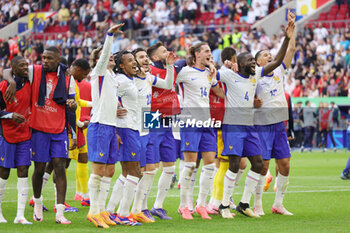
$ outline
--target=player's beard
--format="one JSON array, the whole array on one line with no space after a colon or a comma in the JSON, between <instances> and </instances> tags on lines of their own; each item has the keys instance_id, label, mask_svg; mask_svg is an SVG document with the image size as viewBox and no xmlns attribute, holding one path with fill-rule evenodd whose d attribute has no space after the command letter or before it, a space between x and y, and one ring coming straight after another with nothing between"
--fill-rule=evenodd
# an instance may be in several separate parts
<instances>
[{"instance_id":1,"label":"player's beard","mask_svg":"<svg viewBox=\"0 0 350 233\"><path fill-rule=\"evenodd\" d=\"M245 68L245 72L250 75L255 75L255 71L254 74L250 66L246 66Z\"/></svg>"}]
</instances>

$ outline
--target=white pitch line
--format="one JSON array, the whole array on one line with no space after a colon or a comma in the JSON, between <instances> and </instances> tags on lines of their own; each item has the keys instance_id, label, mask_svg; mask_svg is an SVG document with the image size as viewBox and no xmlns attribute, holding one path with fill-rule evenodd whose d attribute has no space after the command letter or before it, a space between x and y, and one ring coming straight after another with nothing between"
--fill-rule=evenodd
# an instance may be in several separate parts
<instances>
[{"instance_id":1,"label":"white pitch line","mask_svg":"<svg viewBox=\"0 0 350 233\"><path fill-rule=\"evenodd\" d=\"M332 190L311 190L289 191L288 190L286 194L293 193L319 193L336 192L350 192L350 189L339 189L335 190L331 189ZM2 203L8 203L17 202L17 200L9 200L5 201L2 201ZM170 194L165 197L178 198L179 198L179 194L177 195L170 195ZM265 192L264 195L267 194L275 194L275 192ZM44 201L54 201L54 199L46 199L45 197ZM241 194L241 192L236 192L233 194L237 195ZM150 198L154 198L157 196L155 195L151 195ZM197 197L197 195L193 195L193 197Z\"/></svg>"}]
</instances>

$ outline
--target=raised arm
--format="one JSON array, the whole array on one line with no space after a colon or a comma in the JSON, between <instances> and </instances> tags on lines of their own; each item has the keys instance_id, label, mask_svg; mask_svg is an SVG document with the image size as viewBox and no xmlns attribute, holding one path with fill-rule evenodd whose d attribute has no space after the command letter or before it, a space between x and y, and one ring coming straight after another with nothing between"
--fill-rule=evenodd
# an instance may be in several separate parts
<instances>
[{"instance_id":1,"label":"raised arm","mask_svg":"<svg viewBox=\"0 0 350 233\"><path fill-rule=\"evenodd\" d=\"M158 79L157 76L154 76L155 78L152 84L153 86L164 89L171 89L173 88L174 78L175 77L174 64L176 57L174 53L172 51L168 56L166 60L166 67L167 71L165 79ZM154 82L154 85L153 84Z\"/></svg>"},{"instance_id":2,"label":"raised arm","mask_svg":"<svg viewBox=\"0 0 350 233\"><path fill-rule=\"evenodd\" d=\"M295 24L294 26L295 16L293 13L289 12L288 17L288 25L286 30L286 34L283 42L281 47L274 60L266 65L267 66L264 66L262 75L264 76L270 73L280 65L281 65L282 62L286 54L286 53L290 39L292 36L294 32Z\"/></svg>"},{"instance_id":3,"label":"raised arm","mask_svg":"<svg viewBox=\"0 0 350 233\"><path fill-rule=\"evenodd\" d=\"M112 49L113 45L113 34L116 33L124 33L118 29L124 25L125 24L117 24L119 25L112 26L107 32L106 38L104 43L101 55L94 69L94 73L98 75L100 74L101 75L105 74L105 73L107 69L108 63Z\"/></svg>"},{"instance_id":4,"label":"raised arm","mask_svg":"<svg viewBox=\"0 0 350 233\"><path fill-rule=\"evenodd\" d=\"M296 50L295 45L295 34L294 32L289 42L288 49L284 58L283 62L285 65L287 70L288 69L289 69L291 65L292 60L294 56Z\"/></svg>"}]
</instances>

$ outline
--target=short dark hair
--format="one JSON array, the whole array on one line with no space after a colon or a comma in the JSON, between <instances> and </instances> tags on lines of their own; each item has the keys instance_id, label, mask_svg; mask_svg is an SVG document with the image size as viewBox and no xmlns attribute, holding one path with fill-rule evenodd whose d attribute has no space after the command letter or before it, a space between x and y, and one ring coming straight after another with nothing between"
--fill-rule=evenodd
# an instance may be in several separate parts
<instances>
[{"instance_id":1,"label":"short dark hair","mask_svg":"<svg viewBox=\"0 0 350 233\"><path fill-rule=\"evenodd\" d=\"M135 57L136 59L136 54L139 52L144 51L142 52L146 52L147 51L143 48L137 48L133 50L132 53Z\"/></svg>"},{"instance_id":2,"label":"short dark hair","mask_svg":"<svg viewBox=\"0 0 350 233\"><path fill-rule=\"evenodd\" d=\"M122 65L122 60L123 56L127 54L131 54L131 52L126 50L121 50L123 51L120 51L115 54L114 53L114 58L116 66L115 67L115 71L119 73L123 73L122 69L120 67L121 63Z\"/></svg>"},{"instance_id":3,"label":"short dark hair","mask_svg":"<svg viewBox=\"0 0 350 233\"><path fill-rule=\"evenodd\" d=\"M52 46L45 49L45 50L53 52L59 55L60 55L60 50L56 47Z\"/></svg>"},{"instance_id":4,"label":"short dark hair","mask_svg":"<svg viewBox=\"0 0 350 233\"><path fill-rule=\"evenodd\" d=\"M261 54L264 50L259 50L255 55L255 61L257 61Z\"/></svg>"},{"instance_id":5,"label":"short dark hair","mask_svg":"<svg viewBox=\"0 0 350 233\"><path fill-rule=\"evenodd\" d=\"M305 102L305 106L306 105L311 102L308 100Z\"/></svg>"},{"instance_id":6,"label":"short dark hair","mask_svg":"<svg viewBox=\"0 0 350 233\"><path fill-rule=\"evenodd\" d=\"M231 61L230 60L235 56L236 56L236 50L234 48L230 47L227 47L223 49L221 53L221 59L223 63L227 60Z\"/></svg>"},{"instance_id":7,"label":"short dark hair","mask_svg":"<svg viewBox=\"0 0 350 233\"><path fill-rule=\"evenodd\" d=\"M17 66L17 63L21 60L25 58L21 56L16 56L12 59L11 64L11 65L13 68L16 64Z\"/></svg>"},{"instance_id":8,"label":"short dark hair","mask_svg":"<svg viewBox=\"0 0 350 233\"><path fill-rule=\"evenodd\" d=\"M89 70L91 69L90 65L88 61L84 59L79 59L75 60L72 64L72 66L81 68L81 69L85 70Z\"/></svg>"},{"instance_id":9,"label":"short dark hair","mask_svg":"<svg viewBox=\"0 0 350 233\"><path fill-rule=\"evenodd\" d=\"M153 45L147 49L147 53L150 59L151 59L153 62L152 57L157 49L162 46L163 46L163 43L161 42L157 42L157 43Z\"/></svg>"}]
</instances>

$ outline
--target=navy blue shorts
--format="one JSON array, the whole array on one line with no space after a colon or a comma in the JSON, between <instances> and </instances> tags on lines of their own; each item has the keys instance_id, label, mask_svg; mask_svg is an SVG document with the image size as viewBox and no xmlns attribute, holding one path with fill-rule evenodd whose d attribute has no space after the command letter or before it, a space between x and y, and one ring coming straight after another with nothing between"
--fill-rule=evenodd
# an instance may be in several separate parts
<instances>
[{"instance_id":1,"label":"navy blue shorts","mask_svg":"<svg viewBox=\"0 0 350 233\"><path fill-rule=\"evenodd\" d=\"M165 162L175 162L177 157L176 145L176 141L173 135L171 127L167 128L162 127L162 125L160 129L150 129L149 137L149 142L147 146L146 164L150 164L159 163L160 161Z\"/></svg>"},{"instance_id":2,"label":"navy blue shorts","mask_svg":"<svg viewBox=\"0 0 350 233\"><path fill-rule=\"evenodd\" d=\"M139 133L137 130L133 130L128 128L117 128L118 135L119 135L123 143L119 147L119 161L128 162L140 162L141 150L141 142L140 138Z\"/></svg>"},{"instance_id":3,"label":"navy blue shorts","mask_svg":"<svg viewBox=\"0 0 350 233\"><path fill-rule=\"evenodd\" d=\"M140 136L140 142L141 146L140 153L140 167L145 167L146 165L146 158L147 146L149 139L149 134L142 136Z\"/></svg>"},{"instance_id":4,"label":"navy blue shorts","mask_svg":"<svg viewBox=\"0 0 350 233\"><path fill-rule=\"evenodd\" d=\"M175 138L176 147L176 151L177 159L184 160L183 152L181 150L181 140L176 140Z\"/></svg>"},{"instance_id":5,"label":"navy blue shorts","mask_svg":"<svg viewBox=\"0 0 350 233\"><path fill-rule=\"evenodd\" d=\"M116 127L109 125L102 124L96 123L90 123L87 130L87 137L88 153L89 161L98 163L109 164L114 164L118 161L117 140L116 131Z\"/></svg>"},{"instance_id":6,"label":"navy blue shorts","mask_svg":"<svg viewBox=\"0 0 350 233\"><path fill-rule=\"evenodd\" d=\"M10 143L6 142L4 138L0 135L0 166L6 168L15 168L21 166L27 166L31 165L31 141L29 140L23 142L17 143Z\"/></svg>"},{"instance_id":7,"label":"navy blue shorts","mask_svg":"<svg viewBox=\"0 0 350 233\"><path fill-rule=\"evenodd\" d=\"M238 125L230 125L224 124L222 127L222 135L223 139L224 147L222 154L227 156L230 155L234 155L242 157L255 156L262 154L261 150L259 137L257 132L254 126Z\"/></svg>"},{"instance_id":8,"label":"navy blue shorts","mask_svg":"<svg viewBox=\"0 0 350 233\"><path fill-rule=\"evenodd\" d=\"M32 161L39 162L50 162L52 158L68 158L68 143L69 145L68 136L65 129L62 133L56 134L47 133L33 129L32 130L31 144L32 148Z\"/></svg>"},{"instance_id":9,"label":"navy blue shorts","mask_svg":"<svg viewBox=\"0 0 350 233\"><path fill-rule=\"evenodd\" d=\"M257 125L255 126L259 136L261 145L262 153L262 158L265 160L270 160L271 158L280 159L287 158L291 157L290 148L288 143L288 139L286 131L284 122L268 125Z\"/></svg>"},{"instance_id":10,"label":"navy blue shorts","mask_svg":"<svg viewBox=\"0 0 350 233\"><path fill-rule=\"evenodd\" d=\"M203 152L216 152L217 150L217 140L215 130L214 128L206 128L204 127L200 128L194 127L190 127L188 128L181 128L181 151Z\"/></svg>"}]
</instances>

